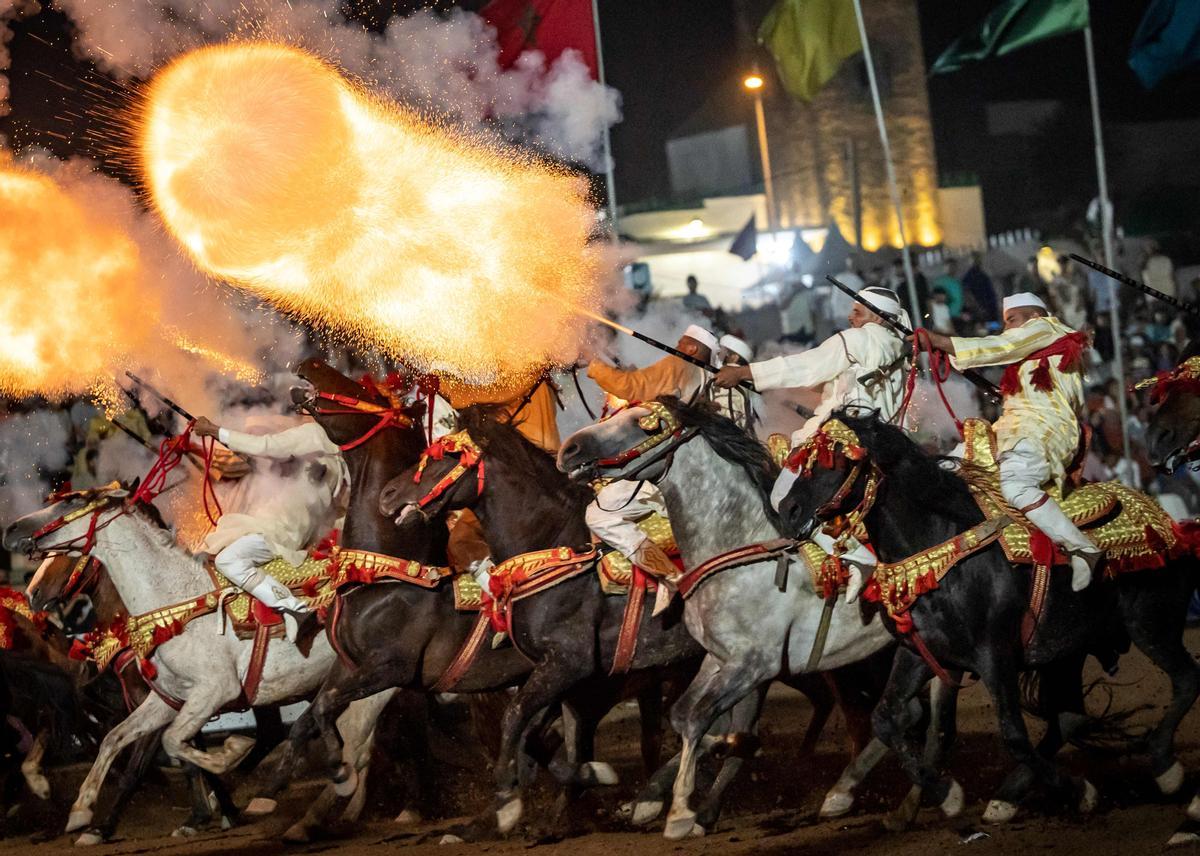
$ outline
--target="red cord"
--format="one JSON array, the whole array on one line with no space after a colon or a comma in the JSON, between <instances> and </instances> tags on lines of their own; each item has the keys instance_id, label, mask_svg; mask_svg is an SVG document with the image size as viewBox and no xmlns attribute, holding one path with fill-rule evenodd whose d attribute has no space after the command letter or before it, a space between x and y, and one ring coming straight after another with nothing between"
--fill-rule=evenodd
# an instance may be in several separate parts
<instances>
[{"instance_id":1,"label":"red cord","mask_svg":"<svg viewBox=\"0 0 1200 856\"><path fill-rule=\"evenodd\" d=\"M168 474L182 462L184 455L198 450L192 444L192 430L195 422L189 422L181 434L164 439L160 445L158 458L153 463L131 498L130 503L151 502L165 489ZM206 515L211 524L215 525L223 512L215 490L212 474L216 442L214 438L207 437L202 439L199 450L204 463L203 474L202 499Z\"/></svg>"},{"instance_id":2,"label":"red cord","mask_svg":"<svg viewBox=\"0 0 1200 856\"><path fill-rule=\"evenodd\" d=\"M924 328L918 328L913 331L913 355L912 364L905 382L905 391L901 406L898 412L898 424L903 424L914 392L917 374L919 370L919 357L923 344L925 352L929 354L931 373L937 391L958 432L961 440L963 435L963 424L956 414L945 393L943 385L949 377L952 367L949 356L945 353L933 347L928 331Z\"/></svg>"}]
</instances>

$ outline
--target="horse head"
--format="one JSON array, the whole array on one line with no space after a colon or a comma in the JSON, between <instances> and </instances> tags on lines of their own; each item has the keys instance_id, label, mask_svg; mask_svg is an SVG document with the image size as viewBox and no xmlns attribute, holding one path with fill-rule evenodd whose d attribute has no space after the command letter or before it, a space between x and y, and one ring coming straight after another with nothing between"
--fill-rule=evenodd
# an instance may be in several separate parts
<instances>
[{"instance_id":1,"label":"horse head","mask_svg":"<svg viewBox=\"0 0 1200 856\"><path fill-rule=\"evenodd\" d=\"M127 513L127 502L132 490L115 484L88 490L62 492L52 495L44 508L20 517L8 526L4 533L3 544L8 551L23 553L33 558L43 558L54 555L85 555L90 551L96 530L117 517Z\"/></svg>"},{"instance_id":2,"label":"horse head","mask_svg":"<svg viewBox=\"0 0 1200 856\"><path fill-rule=\"evenodd\" d=\"M67 606L76 596L86 593L102 571L102 565L92 557L74 557L63 555L55 555L44 560L26 586L26 593L30 606L35 612L48 611Z\"/></svg>"},{"instance_id":3,"label":"horse head","mask_svg":"<svg viewBox=\"0 0 1200 856\"><path fill-rule=\"evenodd\" d=\"M292 370L304 384L291 389L291 400L298 410L314 418L324 429L332 441L342 446L348 446L363 438L385 419L391 426L413 429L413 433L419 433L419 422L425 411L422 404L403 404L386 388L382 388L368 378L361 383L350 379L320 359L308 358L297 364Z\"/></svg>"},{"instance_id":4,"label":"horse head","mask_svg":"<svg viewBox=\"0 0 1200 856\"><path fill-rule=\"evenodd\" d=\"M1174 370L1160 374L1146 383L1151 386L1150 401L1156 406L1150 418L1146 433L1147 450L1152 464L1164 472L1171 472L1182 464L1195 458L1200 451L1200 377L1200 340L1193 340L1186 348L1180 363Z\"/></svg>"},{"instance_id":5,"label":"horse head","mask_svg":"<svg viewBox=\"0 0 1200 856\"><path fill-rule=\"evenodd\" d=\"M869 479L872 475L878 480L879 464L869 459L870 423L858 424L856 430L849 427L843 412L824 422L816 433L791 451L785 464L797 477L788 493L779 503L779 512L785 530L790 536L802 539L809 538L818 528L844 519L853 509L861 509L866 499Z\"/></svg>"},{"instance_id":6,"label":"horse head","mask_svg":"<svg viewBox=\"0 0 1200 856\"><path fill-rule=\"evenodd\" d=\"M388 482L379 495L379 510L383 515L394 518L397 525L402 527L416 523L427 524L454 510L471 507L480 497L482 479L479 475L483 453L465 431L438 439L424 451L420 459Z\"/></svg>"},{"instance_id":7,"label":"horse head","mask_svg":"<svg viewBox=\"0 0 1200 856\"><path fill-rule=\"evenodd\" d=\"M634 478L655 481L665 474L670 465L670 452L676 445L672 441L683 437L684 429L674 406L679 402L669 396L658 400L629 406L605 421L579 429L564 441L557 458L557 468L575 482L588 482L598 478L618 480Z\"/></svg>"}]
</instances>

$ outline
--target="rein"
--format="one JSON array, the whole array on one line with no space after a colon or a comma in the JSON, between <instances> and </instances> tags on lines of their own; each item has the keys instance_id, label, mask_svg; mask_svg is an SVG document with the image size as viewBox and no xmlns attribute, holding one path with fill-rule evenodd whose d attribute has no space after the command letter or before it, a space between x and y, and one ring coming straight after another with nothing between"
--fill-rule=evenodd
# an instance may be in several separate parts
<instances>
[{"instance_id":1,"label":"rein","mask_svg":"<svg viewBox=\"0 0 1200 856\"><path fill-rule=\"evenodd\" d=\"M482 494L485 484L485 469L482 451L466 431L461 431L454 434L444 436L428 447L422 454L413 481L419 484L429 461L441 461L447 454L459 456L459 462L414 504L422 510L440 497L472 469L476 469L477 477L477 493Z\"/></svg>"},{"instance_id":2,"label":"rein","mask_svg":"<svg viewBox=\"0 0 1200 856\"><path fill-rule=\"evenodd\" d=\"M348 451L362 445L386 428L393 427L404 429L413 426L414 420L406 413L403 404L394 404L389 407L350 396L318 391L315 394L316 399L334 402L341 407L316 407L313 412L320 415L368 415L375 416L377 420L363 435L352 441L339 445L340 451Z\"/></svg>"},{"instance_id":3,"label":"rein","mask_svg":"<svg viewBox=\"0 0 1200 856\"><path fill-rule=\"evenodd\" d=\"M613 456L597 460L593 465L597 470L621 468L629 462L644 458L636 467L622 474L621 478L627 481L662 458L672 456L679 446L697 436L699 432L697 428L685 428L676 416L664 405L657 401L641 403L629 403L629 407L643 407L651 411L649 415L639 418L638 425L646 432L654 432L642 442ZM674 440L655 456L648 454ZM665 471L659 478L665 477Z\"/></svg>"}]
</instances>

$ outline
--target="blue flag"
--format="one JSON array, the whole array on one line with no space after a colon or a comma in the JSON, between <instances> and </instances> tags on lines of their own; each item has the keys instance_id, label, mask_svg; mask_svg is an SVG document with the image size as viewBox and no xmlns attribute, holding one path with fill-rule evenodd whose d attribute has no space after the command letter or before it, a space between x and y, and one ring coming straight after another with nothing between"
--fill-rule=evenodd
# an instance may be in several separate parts
<instances>
[{"instance_id":1,"label":"blue flag","mask_svg":"<svg viewBox=\"0 0 1200 856\"><path fill-rule=\"evenodd\" d=\"M744 260L748 260L756 254L757 235L755 219L755 215L751 214L743 229L738 233L729 249L729 252L740 257Z\"/></svg>"},{"instance_id":2,"label":"blue flag","mask_svg":"<svg viewBox=\"0 0 1200 856\"><path fill-rule=\"evenodd\" d=\"M1200 62L1200 3L1195 0L1155 0L1146 11L1134 37L1128 62L1145 88L1153 89L1169 76L1195 63Z\"/></svg>"}]
</instances>

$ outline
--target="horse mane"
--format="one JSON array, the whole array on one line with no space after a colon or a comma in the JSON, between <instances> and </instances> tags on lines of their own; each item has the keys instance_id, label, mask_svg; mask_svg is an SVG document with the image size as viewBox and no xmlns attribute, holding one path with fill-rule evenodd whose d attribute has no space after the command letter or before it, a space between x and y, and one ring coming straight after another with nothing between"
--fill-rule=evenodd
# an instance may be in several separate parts
<instances>
[{"instance_id":1,"label":"horse mane","mask_svg":"<svg viewBox=\"0 0 1200 856\"><path fill-rule=\"evenodd\" d=\"M965 480L953 471L939 466L946 456L930 456L918 446L905 431L880 419L877 411L851 407L835 411L832 415L856 433L875 461L888 477L888 489L900 493L907 502L959 523L973 525L981 520L981 514Z\"/></svg>"},{"instance_id":2,"label":"horse mane","mask_svg":"<svg viewBox=\"0 0 1200 856\"><path fill-rule=\"evenodd\" d=\"M780 470L764 445L721 413L715 404L705 401L690 405L673 396L662 396L657 399L687 428L695 428L721 458L742 468L757 491L768 519L777 529L781 529L781 521L770 500L771 493Z\"/></svg>"},{"instance_id":3,"label":"horse mane","mask_svg":"<svg viewBox=\"0 0 1200 856\"><path fill-rule=\"evenodd\" d=\"M585 485L578 485L557 469L555 457L532 443L508 421L501 405L476 404L459 411L457 420L458 428L466 431L487 455L501 460L544 489L547 495L563 501L569 509L581 511L595 498L593 491Z\"/></svg>"},{"instance_id":4,"label":"horse mane","mask_svg":"<svg viewBox=\"0 0 1200 856\"><path fill-rule=\"evenodd\" d=\"M1200 356L1200 337L1196 337L1191 339L1187 342L1179 356L1180 363L1192 357Z\"/></svg>"}]
</instances>

